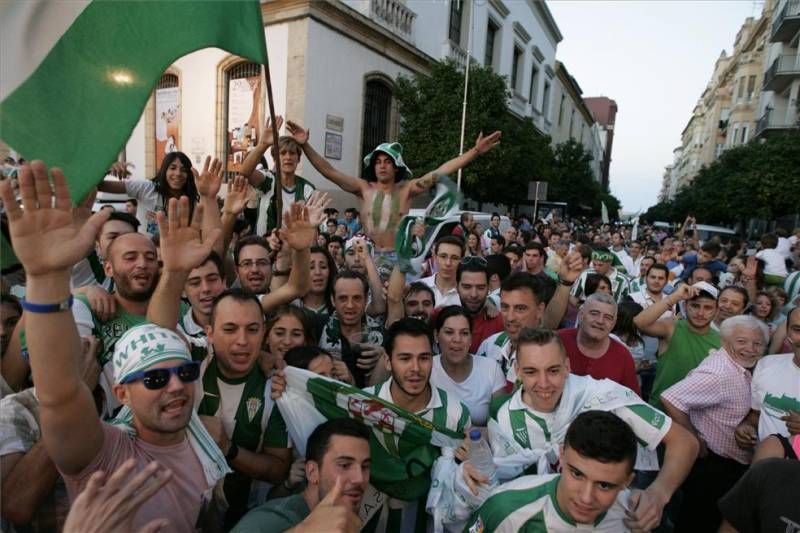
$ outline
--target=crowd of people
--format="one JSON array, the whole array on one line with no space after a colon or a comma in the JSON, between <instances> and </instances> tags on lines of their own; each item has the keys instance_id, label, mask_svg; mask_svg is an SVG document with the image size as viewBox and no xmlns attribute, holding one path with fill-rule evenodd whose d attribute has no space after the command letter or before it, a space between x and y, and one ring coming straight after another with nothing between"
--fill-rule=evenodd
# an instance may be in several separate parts
<instances>
[{"instance_id":1,"label":"crowd of people","mask_svg":"<svg viewBox=\"0 0 800 533\"><path fill-rule=\"evenodd\" d=\"M0 454L3 531L389 531L798 531L800 468L800 230L764 234L753 251L741 240L700 242L692 216L675 232L648 226L492 215L486 229L466 210L453 230L438 234L419 273L399 268L395 237L412 199L500 143L500 132L478 137L472 149L415 179L398 143L383 143L364 159L364 177L344 175L315 151L303 126L287 120L287 134L274 141L269 123L222 196L224 163L208 158L200 169L183 152L168 153L153 180L129 179L131 166L118 162L97 189L129 196L125 210L93 209L93 196L73 206L64 174L37 161L16 166L0 183L4 225L21 266L3 279ZM289 402L298 375L335 383L351 416L320 415L322 422L298 431L320 413L301 413ZM296 170L303 156L327 179L359 200L342 214ZM415 427L459 436L458 445L405 449L396 415ZM388 420L352 415L355 396L390 406ZM273 147L279 174L264 157ZM424 219L414 231L425 234Z\"/></svg>"}]
</instances>

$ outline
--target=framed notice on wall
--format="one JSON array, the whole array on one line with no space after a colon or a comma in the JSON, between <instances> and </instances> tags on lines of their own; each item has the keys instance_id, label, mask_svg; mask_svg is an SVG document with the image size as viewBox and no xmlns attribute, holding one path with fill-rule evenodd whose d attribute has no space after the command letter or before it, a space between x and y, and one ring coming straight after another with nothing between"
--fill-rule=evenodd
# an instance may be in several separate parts
<instances>
[{"instance_id":1,"label":"framed notice on wall","mask_svg":"<svg viewBox=\"0 0 800 533\"><path fill-rule=\"evenodd\" d=\"M325 139L325 149L324 154L326 158L341 160L342 156L342 135L330 132L326 132Z\"/></svg>"},{"instance_id":2,"label":"framed notice on wall","mask_svg":"<svg viewBox=\"0 0 800 533\"><path fill-rule=\"evenodd\" d=\"M246 154L258 143L261 94L261 76L256 76L230 80L228 89L227 130L227 138L228 142L226 170L230 172L237 172Z\"/></svg>"},{"instance_id":3,"label":"framed notice on wall","mask_svg":"<svg viewBox=\"0 0 800 533\"><path fill-rule=\"evenodd\" d=\"M178 151L180 142L179 137L178 115L179 111L179 87L168 87L155 90L155 120L156 154L155 169L161 168L160 167L165 155L172 152Z\"/></svg>"}]
</instances>

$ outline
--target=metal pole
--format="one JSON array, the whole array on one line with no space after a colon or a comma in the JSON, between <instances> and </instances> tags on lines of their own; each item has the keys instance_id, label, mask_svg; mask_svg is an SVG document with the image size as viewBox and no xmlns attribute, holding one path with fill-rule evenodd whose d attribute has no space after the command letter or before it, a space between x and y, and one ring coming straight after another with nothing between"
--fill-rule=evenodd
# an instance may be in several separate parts
<instances>
[{"instance_id":1,"label":"metal pole","mask_svg":"<svg viewBox=\"0 0 800 533\"><path fill-rule=\"evenodd\" d=\"M279 153L278 142L279 137L276 123L270 73L268 58L264 65L265 82L267 90L268 105L274 143L272 148L273 158L275 165L275 174L274 193L276 209L276 228L280 228L282 223L282 178Z\"/></svg>"},{"instance_id":2,"label":"metal pole","mask_svg":"<svg viewBox=\"0 0 800 533\"><path fill-rule=\"evenodd\" d=\"M474 8L474 2L470 5L468 19L468 43L465 71L465 81L462 108L460 143L459 156L464 153L466 115L467 103L471 57L472 20L472 12ZM459 168L457 174L457 188L460 192L461 186L462 168ZM460 0L450 0L453 1L462 1Z\"/></svg>"},{"instance_id":3,"label":"metal pole","mask_svg":"<svg viewBox=\"0 0 800 533\"><path fill-rule=\"evenodd\" d=\"M535 223L538 219L538 204L539 188L540 182L536 181L535 191L534 206L533 218L534 218L533 222L535 225Z\"/></svg>"}]
</instances>

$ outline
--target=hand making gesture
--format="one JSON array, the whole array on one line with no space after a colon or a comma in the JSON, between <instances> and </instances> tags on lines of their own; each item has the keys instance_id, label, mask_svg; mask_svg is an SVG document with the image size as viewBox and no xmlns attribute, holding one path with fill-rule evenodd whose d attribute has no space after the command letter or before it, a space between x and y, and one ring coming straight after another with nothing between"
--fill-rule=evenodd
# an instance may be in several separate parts
<instances>
[{"instance_id":1,"label":"hand making gesture","mask_svg":"<svg viewBox=\"0 0 800 533\"><path fill-rule=\"evenodd\" d=\"M157 212L157 218L160 235L161 256L164 270L171 272L188 272L203 262L210 253L215 242L221 235L222 230L217 227L205 235L201 234L203 214L203 204L197 204L191 224L189 220L189 198L183 195L180 200L170 199L168 205L168 214L165 218L164 212Z\"/></svg>"},{"instance_id":2,"label":"hand making gesture","mask_svg":"<svg viewBox=\"0 0 800 533\"><path fill-rule=\"evenodd\" d=\"M200 173L194 168L191 169L194 175L195 182L199 195L206 197L216 199L222 184L223 168L222 162L218 158L211 159L211 156L207 156L204 163L202 171Z\"/></svg>"}]
</instances>

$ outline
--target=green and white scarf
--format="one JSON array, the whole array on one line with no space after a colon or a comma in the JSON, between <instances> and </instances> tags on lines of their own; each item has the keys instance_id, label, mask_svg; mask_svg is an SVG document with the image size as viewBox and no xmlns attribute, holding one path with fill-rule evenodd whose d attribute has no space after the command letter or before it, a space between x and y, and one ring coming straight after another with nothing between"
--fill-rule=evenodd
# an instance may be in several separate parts
<instances>
[{"instance_id":1,"label":"green and white scarf","mask_svg":"<svg viewBox=\"0 0 800 533\"><path fill-rule=\"evenodd\" d=\"M154 365L167 361L191 361L191 357L184 341L174 332L151 323L146 323L130 329L117 341L113 357L114 379L116 383L120 383L131 374L148 369ZM186 432L190 445L201 463L209 486L213 486L231 471L223 454L201 422L197 413L193 410ZM133 412L126 405L110 423L121 427L135 438L136 432L133 423Z\"/></svg>"}]
</instances>

